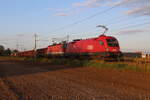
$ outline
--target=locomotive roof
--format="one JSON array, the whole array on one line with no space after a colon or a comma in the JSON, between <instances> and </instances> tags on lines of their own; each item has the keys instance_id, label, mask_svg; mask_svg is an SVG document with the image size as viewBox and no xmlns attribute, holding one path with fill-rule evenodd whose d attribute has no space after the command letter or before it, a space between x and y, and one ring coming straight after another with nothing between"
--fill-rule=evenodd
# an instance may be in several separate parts
<instances>
[{"instance_id":1,"label":"locomotive roof","mask_svg":"<svg viewBox=\"0 0 150 100\"><path fill-rule=\"evenodd\" d=\"M95 40L101 37L104 37L115 38L111 36L101 35L98 37L93 38L81 39L76 39L71 42L72 43L77 42L83 40Z\"/></svg>"},{"instance_id":2,"label":"locomotive roof","mask_svg":"<svg viewBox=\"0 0 150 100\"><path fill-rule=\"evenodd\" d=\"M104 37L115 38L111 36L101 35L98 37L93 38L81 39L75 39L72 41L68 43L74 43L78 42L82 40L95 40L101 38L99 37ZM64 44L62 43L56 43L55 45L55 43L51 45L48 46L54 46Z\"/></svg>"}]
</instances>

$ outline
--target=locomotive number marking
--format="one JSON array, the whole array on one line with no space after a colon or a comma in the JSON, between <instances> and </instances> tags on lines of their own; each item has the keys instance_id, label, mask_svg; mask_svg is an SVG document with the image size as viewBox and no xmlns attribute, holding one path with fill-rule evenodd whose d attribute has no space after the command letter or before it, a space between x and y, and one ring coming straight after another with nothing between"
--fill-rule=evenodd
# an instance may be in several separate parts
<instances>
[{"instance_id":1,"label":"locomotive number marking","mask_svg":"<svg viewBox=\"0 0 150 100\"><path fill-rule=\"evenodd\" d=\"M88 45L87 48L87 50L93 50L93 45Z\"/></svg>"}]
</instances>

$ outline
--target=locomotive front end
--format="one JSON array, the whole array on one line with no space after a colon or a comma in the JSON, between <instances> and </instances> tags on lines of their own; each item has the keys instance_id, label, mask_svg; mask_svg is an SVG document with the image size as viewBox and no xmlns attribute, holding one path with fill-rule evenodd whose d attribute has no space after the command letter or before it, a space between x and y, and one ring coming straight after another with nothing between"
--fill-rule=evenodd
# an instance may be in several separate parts
<instances>
[{"instance_id":1,"label":"locomotive front end","mask_svg":"<svg viewBox=\"0 0 150 100\"><path fill-rule=\"evenodd\" d=\"M113 37L106 37L106 52L108 53L109 57L117 58L122 56L122 52L121 54L119 43L117 39Z\"/></svg>"}]
</instances>

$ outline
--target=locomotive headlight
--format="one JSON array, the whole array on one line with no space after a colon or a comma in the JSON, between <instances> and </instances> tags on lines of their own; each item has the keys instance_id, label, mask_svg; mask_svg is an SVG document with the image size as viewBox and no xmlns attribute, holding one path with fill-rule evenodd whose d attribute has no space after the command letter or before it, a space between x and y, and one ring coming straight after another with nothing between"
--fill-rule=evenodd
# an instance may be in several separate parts
<instances>
[{"instance_id":1,"label":"locomotive headlight","mask_svg":"<svg viewBox=\"0 0 150 100\"><path fill-rule=\"evenodd\" d=\"M106 48L107 53L109 50L109 48Z\"/></svg>"}]
</instances>

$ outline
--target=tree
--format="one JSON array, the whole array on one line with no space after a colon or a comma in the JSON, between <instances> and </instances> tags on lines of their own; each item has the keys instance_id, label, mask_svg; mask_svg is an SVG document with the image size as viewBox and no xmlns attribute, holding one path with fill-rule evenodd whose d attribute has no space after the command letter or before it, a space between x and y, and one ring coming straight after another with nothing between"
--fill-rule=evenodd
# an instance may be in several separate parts
<instances>
[{"instance_id":1,"label":"tree","mask_svg":"<svg viewBox=\"0 0 150 100\"><path fill-rule=\"evenodd\" d=\"M4 56L10 56L11 54L11 50L9 48L4 51Z\"/></svg>"},{"instance_id":2,"label":"tree","mask_svg":"<svg viewBox=\"0 0 150 100\"><path fill-rule=\"evenodd\" d=\"M18 53L18 50L13 50L12 53Z\"/></svg>"},{"instance_id":3,"label":"tree","mask_svg":"<svg viewBox=\"0 0 150 100\"><path fill-rule=\"evenodd\" d=\"M2 56L5 50L4 46L0 45L0 56Z\"/></svg>"}]
</instances>

